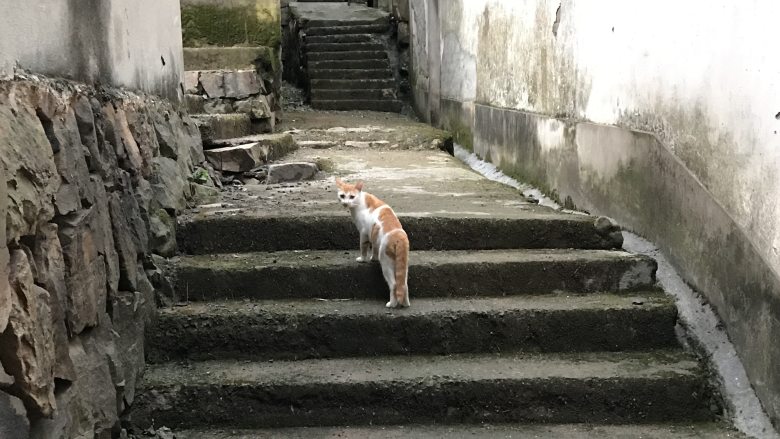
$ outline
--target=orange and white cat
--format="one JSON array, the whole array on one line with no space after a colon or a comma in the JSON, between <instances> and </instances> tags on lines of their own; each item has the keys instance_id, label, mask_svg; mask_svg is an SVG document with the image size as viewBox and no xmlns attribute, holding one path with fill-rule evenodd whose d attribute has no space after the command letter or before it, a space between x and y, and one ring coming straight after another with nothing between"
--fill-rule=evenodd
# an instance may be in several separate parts
<instances>
[{"instance_id":1,"label":"orange and white cat","mask_svg":"<svg viewBox=\"0 0 780 439\"><path fill-rule=\"evenodd\" d=\"M341 204L349 209L352 219L360 234L360 255L356 260L360 263L378 259L390 291L390 299L385 306L389 308L410 306L408 287L407 283L408 269L409 243L408 238L393 210L384 202L375 196L363 191L363 182L359 181L353 185L344 182L337 177L335 181L338 189L338 198Z\"/></svg>"}]
</instances>

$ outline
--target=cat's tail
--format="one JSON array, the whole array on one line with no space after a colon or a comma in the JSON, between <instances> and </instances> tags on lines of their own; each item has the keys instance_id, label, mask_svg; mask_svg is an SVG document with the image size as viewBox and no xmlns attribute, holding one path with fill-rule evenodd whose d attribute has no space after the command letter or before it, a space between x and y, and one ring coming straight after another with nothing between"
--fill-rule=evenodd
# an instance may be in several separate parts
<instances>
[{"instance_id":1,"label":"cat's tail","mask_svg":"<svg viewBox=\"0 0 780 439\"><path fill-rule=\"evenodd\" d=\"M406 233L401 230L395 238L394 246L395 272L395 289L394 294L398 304L405 307L410 306L408 287L407 283L408 271L409 242Z\"/></svg>"}]
</instances>

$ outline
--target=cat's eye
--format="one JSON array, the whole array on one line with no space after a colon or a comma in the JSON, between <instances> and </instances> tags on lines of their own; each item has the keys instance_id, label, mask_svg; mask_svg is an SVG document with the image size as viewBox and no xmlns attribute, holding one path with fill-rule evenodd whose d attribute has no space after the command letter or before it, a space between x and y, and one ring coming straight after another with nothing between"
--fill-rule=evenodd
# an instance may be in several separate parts
<instances>
[{"instance_id":1,"label":"cat's eye","mask_svg":"<svg viewBox=\"0 0 780 439\"><path fill-rule=\"evenodd\" d=\"M351 196L348 198L353 199L355 198L355 195L349 195Z\"/></svg>"},{"instance_id":2,"label":"cat's eye","mask_svg":"<svg viewBox=\"0 0 780 439\"><path fill-rule=\"evenodd\" d=\"M343 199L345 196L344 194L340 194L339 197Z\"/></svg>"}]
</instances>

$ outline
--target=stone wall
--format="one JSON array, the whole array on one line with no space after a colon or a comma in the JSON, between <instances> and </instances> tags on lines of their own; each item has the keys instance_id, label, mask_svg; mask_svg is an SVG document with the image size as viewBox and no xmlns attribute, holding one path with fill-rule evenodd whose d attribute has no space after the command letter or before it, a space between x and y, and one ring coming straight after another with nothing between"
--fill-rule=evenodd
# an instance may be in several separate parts
<instances>
[{"instance_id":1,"label":"stone wall","mask_svg":"<svg viewBox=\"0 0 780 439\"><path fill-rule=\"evenodd\" d=\"M179 2L175 0L36 0L32 2L20 2L16 0L0 0L0 10L4 11L0 18L0 75L11 74L16 66L32 71L52 76L69 78L83 82L127 87L177 100L181 97L181 78L183 70L180 15Z\"/></svg>"},{"instance_id":2,"label":"stone wall","mask_svg":"<svg viewBox=\"0 0 780 439\"><path fill-rule=\"evenodd\" d=\"M166 286L156 265L160 255L171 255L175 250L175 216L200 189L197 182L212 184L205 170L193 172L204 159L198 129L188 116L179 112L169 101L112 89L96 90L88 86L27 75L0 82L0 264L0 437L7 438L108 438L118 425L118 417L132 401L144 364L144 327L154 315L156 290Z\"/></svg>"},{"instance_id":3,"label":"stone wall","mask_svg":"<svg viewBox=\"0 0 780 439\"><path fill-rule=\"evenodd\" d=\"M780 426L780 343L780 197L780 81L780 61L757 48L764 47L780 8L777 2L762 0L745 5L722 0L707 3L662 1L658 2L515 0L411 0L412 86L416 109L422 117L453 130L457 140L514 177L536 184L568 206L614 217L624 226L656 242L684 277L716 308L742 360L758 395L776 425Z\"/></svg>"}]
</instances>

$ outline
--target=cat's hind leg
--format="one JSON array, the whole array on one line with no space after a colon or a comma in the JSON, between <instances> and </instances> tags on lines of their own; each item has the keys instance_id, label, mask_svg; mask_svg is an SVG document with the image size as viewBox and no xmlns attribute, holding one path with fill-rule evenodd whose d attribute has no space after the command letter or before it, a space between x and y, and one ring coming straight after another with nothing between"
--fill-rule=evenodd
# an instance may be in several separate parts
<instances>
[{"instance_id":1,"label":"cat's hind leg","mask_svg":"<svg viewBox=\"0 0 780 439\"><path fill-rule=\"evenodd\" d=\"M394 308L398 306L397 298L394 293L395 291L395 264L393 259L388 256L385 252L381 252L379 257L383 275L389 289L389 301L384 305L388 308Z\"/></svg>"}]
</instances>

